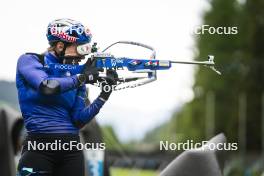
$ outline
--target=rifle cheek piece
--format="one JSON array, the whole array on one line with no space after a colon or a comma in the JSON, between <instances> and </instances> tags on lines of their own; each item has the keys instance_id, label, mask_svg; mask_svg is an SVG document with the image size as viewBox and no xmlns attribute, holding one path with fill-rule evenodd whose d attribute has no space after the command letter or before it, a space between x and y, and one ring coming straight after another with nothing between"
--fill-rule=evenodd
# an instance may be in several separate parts
<instances>
[{"instance_id":1,"label":"rifle cheek piece","mask_svg":"<svg viewBox=\"0 0 264 176\"><path fill-rule=\"evenodd\" d=\"M42 81L39 87L40 94L41 93L45 95L52 95L60 93L60 83L56 80L45 80L43 81Z\"/></svg>"}]
</instances>

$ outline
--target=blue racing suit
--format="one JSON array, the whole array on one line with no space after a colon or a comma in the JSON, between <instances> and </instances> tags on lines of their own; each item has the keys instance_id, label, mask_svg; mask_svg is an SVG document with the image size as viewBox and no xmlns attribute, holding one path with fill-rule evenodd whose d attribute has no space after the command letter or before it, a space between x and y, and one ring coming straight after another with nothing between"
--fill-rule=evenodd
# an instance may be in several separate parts
<instances>
[{"instance_id":1,"label":"blue racing suit","mask_svg":"<svg viewBox=\"0 0 264 176\"><path fill-rule=\"evenodd\" d=\"M86 93L85 85L80 86L76 75L70 76L65 73L61 73L61 75L55 75L45 70L43 66L36 55L25 54L19 57L17 64L16 83L20 107L27 131L31 133L69 133L76 134L79 132L79 128L90 121L99 111L105 102L105 101L98 97L88 106L85 105ZM59 85L59 92L56 94L43 94L40 89L40 85L46 81L56 81ZM46 52L44 56L44 61L46 64L53 63L59 63L59 59L51 53Z\"/></svg>"}]
</instances>

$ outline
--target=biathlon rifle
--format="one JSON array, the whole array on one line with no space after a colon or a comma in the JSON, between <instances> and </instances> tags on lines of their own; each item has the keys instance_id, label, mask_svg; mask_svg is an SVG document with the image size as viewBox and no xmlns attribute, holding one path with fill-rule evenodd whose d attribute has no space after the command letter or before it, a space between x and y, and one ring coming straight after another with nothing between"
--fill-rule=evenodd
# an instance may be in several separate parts
<instances>
[{"instance_id":1,"label":"biathlon rifle","mask_svg":"<svg viewBox=\"0 0 264 176\"><path fill-rule=\"evenodd\" d=\"M101 70L102 70L99 77L102 79L107 76L106 71L114 69L115 71L122 70L127 70L134 73L145 73L145 76L139 76L121 77L117 78L117 86L115 86L114 90L119 90L127 88L132 88L146 84L157 80L157 73L156 75L157 70L167 70L171 68L172 64L190 64L206 66L213 70L220 75L222 74L215 68L214 55L209 55L207 61L184 61L162 60L156 60L156 53L154 49L150 46L141 43L129 41L119 41L112 44L100 52L98 52L97 44L94 43L91 50L92 52L88 56L87 62L85 64L81 65L54 64L45 65L45 68L53 71L53 73L67 72L69 75L73 75L80 74L87 65L92 63L92 67L93 66ZM106 52L108 49L117 44L124 44L133 45L145 48L151 51L151 55L150 59L138 59L123 57L116 58L111 54ZM95 85L100 86L96 82Z\"/></svg>"}]
</instances>

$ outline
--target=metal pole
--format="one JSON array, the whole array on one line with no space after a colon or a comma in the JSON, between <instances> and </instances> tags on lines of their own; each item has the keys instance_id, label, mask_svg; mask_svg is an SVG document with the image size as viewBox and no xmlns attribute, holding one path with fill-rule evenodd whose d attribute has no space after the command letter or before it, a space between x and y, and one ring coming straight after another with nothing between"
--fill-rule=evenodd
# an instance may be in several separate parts
<instances>
[{"instance_id":1,"label":"metal pole","mask_svg":"<svg viewBox=\"0 0 264 176\"><path fill-rule=\"evenodd\" d=\"M215 95L213 91L209 91L206 96L206 112L205 110L206 114L206 139L210 139L214 134L215 130Z\"/></svg>"}]
</instances>

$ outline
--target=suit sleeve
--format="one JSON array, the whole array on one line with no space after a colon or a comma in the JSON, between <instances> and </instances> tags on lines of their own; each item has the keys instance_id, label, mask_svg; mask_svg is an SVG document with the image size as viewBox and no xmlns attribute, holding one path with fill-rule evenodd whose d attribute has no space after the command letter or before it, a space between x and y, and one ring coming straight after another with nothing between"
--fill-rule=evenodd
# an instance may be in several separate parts
<instances>
[{"instance_id":1,"label":"suit sleeve","mask_svg":"<svg viewBox=\"0 0 264 176\"><path fill-rule=\"evenodd\" d=\"M29 85L38 91L41 91L41 86L39 86L43 83L49 83L49 82L53 83L55 82L58 87L59 91L59 92L56 93L62 93L73 89L78 87L78 81L77 76L63 77L53 78L55 77L49 78L48 74L44 71L43 66L37 59L36 56L32 55L23 55L18 59L17 66L17 72L22 75L22 76L26 81Z\"/></svg>"},{"instance_id":2,"label":"suit sleeve","mask_svg":"<svg viewBox=\"0 0 264 176\"><path fill-rule=\"evenodd\" d=\"M72 109L72 120L75 125L80 128L86 124L91 120L97 115L104 104L106 102L99 98L99 97L94 100L90 105L86 106L85 99L86 101L86 90L85 86L83 86L79 88L76 98L75 102Z\"/></svg>"}]
</instances>

